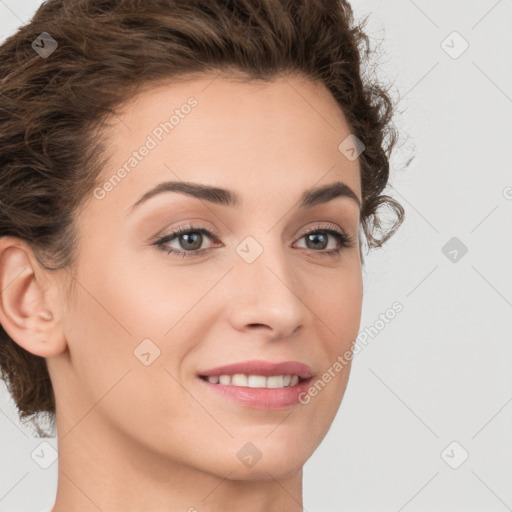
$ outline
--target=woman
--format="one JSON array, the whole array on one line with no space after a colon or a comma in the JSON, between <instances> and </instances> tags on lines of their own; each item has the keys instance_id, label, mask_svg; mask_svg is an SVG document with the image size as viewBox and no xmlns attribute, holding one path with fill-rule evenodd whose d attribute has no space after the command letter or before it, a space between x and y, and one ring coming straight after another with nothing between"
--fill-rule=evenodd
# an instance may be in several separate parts
<instances>
[{"instance_id":1,"label":"woman","mask_svg":"<svg viewBox=\"0 0 512 512\"><path fill-rule=\"evenodd\" d=\"M359 329L362 300L363 235L370 249L381 246L403 222L403 207L382 193L389 179L389 155L395 141L390 98L379 85L363 81L361 66L366 36L346 1L286 1L50 0L40 7L33 19L0 47L3 78L0 84L0 324L1 370L23 419L46 415L55 421L59 451L59 478L54 512L75 510L132 511L294 511L302 510L302 468L329 430L347 386L353 344ZM397 220L388 231L381 228L379 208L392 207Z\"/></svg>"}]
</instances>

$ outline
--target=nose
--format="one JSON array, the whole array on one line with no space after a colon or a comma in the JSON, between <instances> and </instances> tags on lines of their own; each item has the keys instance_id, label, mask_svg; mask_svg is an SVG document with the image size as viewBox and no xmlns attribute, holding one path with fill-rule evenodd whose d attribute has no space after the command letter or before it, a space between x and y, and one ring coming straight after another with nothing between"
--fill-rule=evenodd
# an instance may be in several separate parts
<instances>
[{"instance_id":1,"label":"nose","mask_svg":"<svg viewBox=\"0 0 512 512\"><path fill-rule=\"evenodd\" d=\"M262 331L267 336L272 339L280 339L291 335L303 325L308 309L304 302L305 298L301 296L300 282L294 272L281 246L271 249L268 245L254 262L248 263L242 259L238 260L231 277L235 289L231 297L229 312L229 319L234 328L242 332L254 330Z\"/></svg>"}]
</instances>

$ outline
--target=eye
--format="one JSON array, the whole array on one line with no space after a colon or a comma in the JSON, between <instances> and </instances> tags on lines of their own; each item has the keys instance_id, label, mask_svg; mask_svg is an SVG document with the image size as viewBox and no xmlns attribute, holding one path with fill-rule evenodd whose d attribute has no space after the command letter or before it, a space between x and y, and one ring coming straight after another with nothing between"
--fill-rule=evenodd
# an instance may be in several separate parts
<instances>
[{"instance_id":1,"label":"eye","mask_svg":"<svg viewBox=\"0 0 512 512\"><path fill-rule=\"evenodd\" d=\"M212 239L216 236L205 226L198 226L186 225L181 226L170 233L158 239L152 244L168 254L174 254L182 257L199 256L215 247L200 249L203 244L205 235L208 239ZM302 235L299 240L305 239L306 243L306 248L321 255L331 257L339 256L343 250L355 246L353 238L349 236L342 231L329 226L319 226L310 230ZM335 240L335 248L326 251L329 241L329 236ZM168 245L177 238L178 248Z\"/></svg>"},{"instance_id":2,"label":"eye","mask_svg":"<svg viewBox=\"0 0 512 512\"><path fill-rule=\"evenodd\" d=\"M342 231L330 226L319 226L303 234L300 240L305 239L306 244L306 248L311 249L315 252L331 257L339 256L344 250L355 246L354 239ZM325 249L329 242L329 237L333 237L338 244L338 246L331 250L325 251ZM321 253L318 249L322 250Z\"/></svg>"},{"instance_id":3,"label":"eye","mask_svg":"<svg viewBox=\"0 0 512 512\"><path fill-rule=\"evenodd\" d=\"M199 249L203 242L204 236L211 238L215 235L205 226L200 226L184 225L186 226L181 226L170 233L160 238L152 244L169 254L173 254L184 257L191 256L197 256L202 254L209 249ZM177 249L167 244L176 238L178 243L184 250Z\"/></svg>"}]
</instances>

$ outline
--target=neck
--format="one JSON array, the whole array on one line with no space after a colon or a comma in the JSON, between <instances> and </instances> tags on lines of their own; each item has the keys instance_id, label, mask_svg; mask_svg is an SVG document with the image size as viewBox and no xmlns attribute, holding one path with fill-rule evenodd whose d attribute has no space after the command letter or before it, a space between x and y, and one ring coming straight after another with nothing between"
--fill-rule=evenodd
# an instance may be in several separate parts
<instances>
[{"instance_id":1,"label":"neck","mask_svg":"<svg viewBox=\"0 0 512 512\"><path fill-rule=\"evenodd\" d=\"M250 479L240 480L230 479L229 472L225 475L216 475L171 459L163 454L152 452L132 439L123 437L118 431L99 421L99 416L88 414L77 428L69 427L57 413L59 460L58 490L53 512L75 512L154 511L212 512L216 511L231 512L243 510L247 512L302 512L302 468L285 478L275 479L269 472L253 467Z\"/></svg>"}]
</instances>

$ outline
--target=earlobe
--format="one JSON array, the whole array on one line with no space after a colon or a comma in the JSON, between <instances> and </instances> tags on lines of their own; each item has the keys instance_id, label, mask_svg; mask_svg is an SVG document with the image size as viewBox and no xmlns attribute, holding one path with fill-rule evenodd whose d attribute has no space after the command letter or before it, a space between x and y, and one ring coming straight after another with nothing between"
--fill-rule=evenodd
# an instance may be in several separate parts
<instances>
[{"instance_id":1,"label":"earlobe","mask_svg":"<svg viewBox=\"0 0 512 512\"><path fill-rule=\"evenodd\" d=\"M64 335L54 312L56 305L49 303L50 297L50 282L45 274L46 270L40 266L30 247L20 240L10 237L1 237L0 242L0 323L9 336L24 349L33 354L43 357L52 357L61 353L67 348Z\"/></svg>"}]
</instances>

